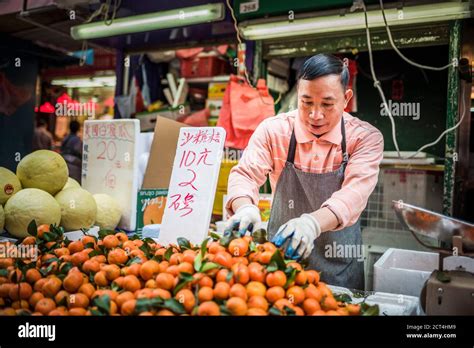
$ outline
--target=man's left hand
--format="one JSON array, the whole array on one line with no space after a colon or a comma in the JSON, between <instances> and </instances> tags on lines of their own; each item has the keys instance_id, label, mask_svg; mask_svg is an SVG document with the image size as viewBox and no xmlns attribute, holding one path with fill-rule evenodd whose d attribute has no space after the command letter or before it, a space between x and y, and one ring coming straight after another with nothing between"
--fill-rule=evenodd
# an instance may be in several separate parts
<instances>
[{"instance_id":1,"label":"man's left hand","mask_svg":"<svg viewBox=\"0 0 474 348\"><path fill-rule=\"evenodd\" d=\"M289 241L286 248L285 257L292 259L305 259L309 257L314 247L314 241L318 238L321 233L321 228L319 223L316 218L309 214L302 214L299 218L295 218L290 220L285 224L281 226L275 236L273 237L272 241L277 247L281 247L288 239Z\"/></svg>"}]
</instances>

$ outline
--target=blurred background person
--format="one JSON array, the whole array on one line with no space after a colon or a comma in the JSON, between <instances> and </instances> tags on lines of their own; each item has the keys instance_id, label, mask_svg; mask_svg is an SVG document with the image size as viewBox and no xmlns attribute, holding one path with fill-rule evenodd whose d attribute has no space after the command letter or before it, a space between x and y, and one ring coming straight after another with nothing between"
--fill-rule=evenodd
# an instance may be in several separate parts
<instances>
[{"instance_id":1,"label":"blurred background person","mask_svg":"<svg viewBox=\"0 0 474 348\"><path fill-rule=\"evenodd\" d=\"M52 135L47 128L47 122L43 119L38 119L37 126L34 131L33 138L33 145L32 147L33 151L44 149L45 150L52 150L53 139Z\"/></svg>"},{"instance_id":2,"label":"blurred background person","mask_svg":"<svg viewBox=\"0 0 474 348\"><path fill-rule=\"evenodd\" d=\"M76 121L71 121L69 125L69 129L70 131L63 141L61 147L61 153L66 162L68 166L69 172L69 176L77 181L81 183L82 154L82 141L77 134L80 128L80 123Z\"/></svg>"}]
</instances>

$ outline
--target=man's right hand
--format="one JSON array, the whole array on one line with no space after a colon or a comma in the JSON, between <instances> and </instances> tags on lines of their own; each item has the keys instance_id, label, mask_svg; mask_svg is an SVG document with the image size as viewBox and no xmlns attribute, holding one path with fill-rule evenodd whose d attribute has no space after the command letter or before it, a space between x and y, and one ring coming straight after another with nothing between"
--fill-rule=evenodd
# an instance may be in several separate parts
<instances>
[{"instance_id":1,"label":"man's right hand","mask_svg":"<svg viewBox=\"0 0 474 348\"><path fill-rule=\"evenodd\" d=\"M259 228L261 221L260 211L258 207L252 204L244 204L239 207L236 211L234 215L227 221L225 228L224 235L230 235L235 228L239 228L238 229L240 236L244 236L247 231L253 232L252 231Z\"/></svg>"}]
</instances>

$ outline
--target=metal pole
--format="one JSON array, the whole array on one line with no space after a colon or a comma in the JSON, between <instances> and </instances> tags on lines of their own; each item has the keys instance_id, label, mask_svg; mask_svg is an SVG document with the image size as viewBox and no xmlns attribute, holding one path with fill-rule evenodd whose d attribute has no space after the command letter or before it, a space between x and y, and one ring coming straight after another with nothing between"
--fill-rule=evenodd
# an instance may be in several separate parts
<instances>
[{"instance_id":1,"label":"metal pole","mask_svg":"<svg viewBox=\"0 0 474 348\"><path fill-rule=\"evenodd\" d=\"M252 81L255 85L256 84L258 79L263 77L262 74L262 40L261 42L260 40L255 42L255 47L253 61L253 68Z\"/></svg>"},{"instance_id":2,"label":"metal pole","mask_svg":"<svg viewBox=\"0 0 474 348\"><path fill-rule=\"evenodd\" d=\"M443 201L443 214L450 216L453 214L453 208L455 181L456 167L458 134L457 130L447 133L446 138L444 172ZM459 114L459 75L456 67L451 66L448 71L447 102L447 107L446 128L452 127L458 122ZM456 20L450 24L449 60L450 62L454 58L459 59L460 55L461 39L461 20Z\"/></svg>"}]
</instances>

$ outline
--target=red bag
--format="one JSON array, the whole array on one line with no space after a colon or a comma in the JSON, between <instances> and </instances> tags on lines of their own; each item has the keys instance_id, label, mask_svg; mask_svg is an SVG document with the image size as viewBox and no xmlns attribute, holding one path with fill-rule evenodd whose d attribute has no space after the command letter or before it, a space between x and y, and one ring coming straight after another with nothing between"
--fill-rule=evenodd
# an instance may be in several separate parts
<instances>
[{"instance_id":1,"label":"red bag","mask_svg":"<svg viewBox=\"0 0 474 348\"><path fill-rule=\"evenodd\" d=\"M231 75L230 80L227 86L217 124L225 129L227 133L225 146L243 150L247 145L251 136L259 124L265 119L275 115L274 105L274 101L268 90L264 79L259 79L255 88L249 85L243 77Z\"/></svg>"},{"instance_id":2,"label":"red bag","mask_svg":"<svg viewBox=\"0 0 474 348\"><path fill-rule=\"evenodd\" d=\"M178 122L181 122L194 127L207 127L208 125L208 120L210 116L210 112L209 109L205 108L205 109L196 112L188 116L182 117L184 118L177 119Z\"/></svg>"}]
</instances>

